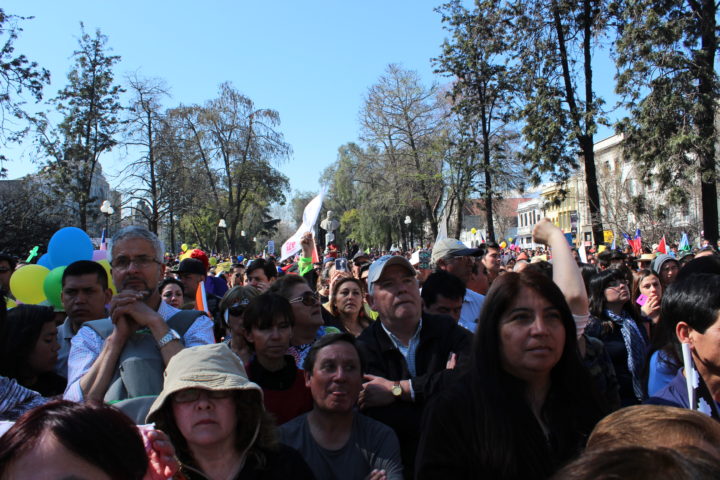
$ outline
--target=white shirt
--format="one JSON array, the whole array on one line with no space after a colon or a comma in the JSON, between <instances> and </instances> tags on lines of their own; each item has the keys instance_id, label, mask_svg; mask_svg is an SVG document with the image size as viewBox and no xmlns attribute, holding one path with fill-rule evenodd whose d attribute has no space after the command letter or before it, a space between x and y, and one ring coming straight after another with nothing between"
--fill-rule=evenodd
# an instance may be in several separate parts
<instances>
[{"instance_id":1,"label":"white shirt","mask_svg":"<svg viewBox=\"0 0 720 480\"><path fill-rule=\"evenodd\" d=\"M464 298L459 321L458 324L463 327L472 332L475 333L477 327L477 323L484 303L485 296L477 293L469 289L466 289L466 293Z\"/></svg>"}]
</instances>

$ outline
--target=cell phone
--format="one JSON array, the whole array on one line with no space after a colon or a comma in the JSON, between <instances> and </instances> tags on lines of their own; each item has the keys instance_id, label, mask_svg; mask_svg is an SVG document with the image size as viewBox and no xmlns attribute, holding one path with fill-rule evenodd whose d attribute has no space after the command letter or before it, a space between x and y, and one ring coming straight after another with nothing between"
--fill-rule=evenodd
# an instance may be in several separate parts
<instances>
[{"instance_id":1,"label":"cell phone","mask_svg":"<svg viewBox=\"0 0 720 480\"><path fill-rule=\"evenodd\" d=\"M342 258L337 258L335 261L335 266L336 270L341 271L348 271L348 265L347 258L341 257Z\"/></svg>"},{"instance_id":2,"label":"cell phone","mask_svg":"<svg viewBox=\"0 0 720 480\"><path fill-rule=\"evenodd\" d=\"M645 294L641 294L636 300L636 303L641 306L644 306L648 300L648 298Z\"/></svg>"}]
</instances>

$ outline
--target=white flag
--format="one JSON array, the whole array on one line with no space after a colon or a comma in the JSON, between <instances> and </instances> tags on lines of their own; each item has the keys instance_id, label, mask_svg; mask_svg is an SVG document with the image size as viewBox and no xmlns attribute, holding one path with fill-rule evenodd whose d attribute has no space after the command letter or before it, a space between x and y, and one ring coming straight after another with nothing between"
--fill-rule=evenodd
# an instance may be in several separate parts
<instances>
[{"instance_id":1,"label":"white flag","mask_svg":"<svg viewBox=\"0 0 720 480\"><path fill-rule=\"evenodd\" d=\"M308 203L303 212L303 221L296 233L287 240L281 247L281 257L280 261L283 261L301 250L300 240L303 234L312 230L317 220L322 207L322 203L325 193L324 188L321 193Z\"/></svg>"}]
</instances>

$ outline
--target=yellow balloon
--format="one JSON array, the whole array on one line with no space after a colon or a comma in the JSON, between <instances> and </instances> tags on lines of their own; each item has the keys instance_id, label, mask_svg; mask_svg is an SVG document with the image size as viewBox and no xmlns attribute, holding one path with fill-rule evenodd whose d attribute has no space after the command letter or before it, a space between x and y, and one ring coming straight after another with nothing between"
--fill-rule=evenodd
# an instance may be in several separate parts
<instances>
[{"instance_id":1,"label":"yellow balloon","mask_svg":"<svg viewBox=\"0 0 720 480\"><path fill-rule=\"evenodd\" d=\"M500 243L500 247L504 249L504 247L505 249L507 245L505 241L504 241Z\"/></svg>"},{"instance_id":2,"label":"yellow balloon","mask_svg":"<svg viewBox=\"0 0 720 480\"><path fill-rule=\"evenodd\" d=\"M209 260L209 264L212 266L217 266L218 262L218 259L215 257L210 257Z\"/></svg>"},{"instance_id":3,"label":"yellow balloon","mask_svg":"<svg viewBox=\"0 0 720 480\"><path fill-rule=\"evenodd\" d=\"M477 232L477 229L476 228L472 228L471 231L471 232L474 236Z\"/></svg>"},{"instance_id":4,"label":"yellow balloon","mask_svg":"<svg viewBox=\"0 0 720 480\"><path fill-rule=\"evenodd\" d=\"M13 273L10 279L10 288L13 295L18 301L27 304L38 304L46 300L46 296L44 292L43 285L45 278L51 271L42 265L30 264L22 267Z\"/></svg>"},{"instance_id":5,"label":"yellow balloon","mask_svg":"<svg viewBox=\"0 0 720 480\"><path fill-rule=\"evenodd\" d=\"M108 285L111 290L113 294L117 294L117 290L114 284L111 273L111 267L109 261L105 259L98 261L99 265L100 263L106 271L108 278Z\"/></svg>"},{"instance_id":6,"label":"yellow balloon","mask_svg":"<svg viewBox=\"0 0 720 480\"><path fill-rule=\"evenodd\" d=\"M188 250L188 245L187 243L183 243L181 246L182 251L184 251L184 252Z\"/></svg>"}]
</instances>

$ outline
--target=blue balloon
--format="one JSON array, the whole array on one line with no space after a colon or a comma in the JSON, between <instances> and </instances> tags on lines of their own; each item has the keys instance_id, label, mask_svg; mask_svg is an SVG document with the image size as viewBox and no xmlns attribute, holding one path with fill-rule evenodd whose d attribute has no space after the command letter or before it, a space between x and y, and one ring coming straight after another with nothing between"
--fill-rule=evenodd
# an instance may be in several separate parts
<instances>
[{"instance_id":1,"label":"blue balloon","mask_svg":"<svg viewBox=\"0 0 720 480\"><path fill-rule=\"evenodd\" d=\"M54 267L65 266L79 260L92 260L94 247L88 235L81 229L74 227L66 227L57 231L50 240L48 248L48 253Z\"/></svg>"},{"instance_id":2,"label":"blue balloon","mask_svg":"<svg viewBox=\"0 0 720 480\"><path fill-rule=\"evenodd\" d=\"M45 267L51 270L54 268L51 258L49 253L45 253L38 259L37 264Z\"/></svg>"}]
</instances>

